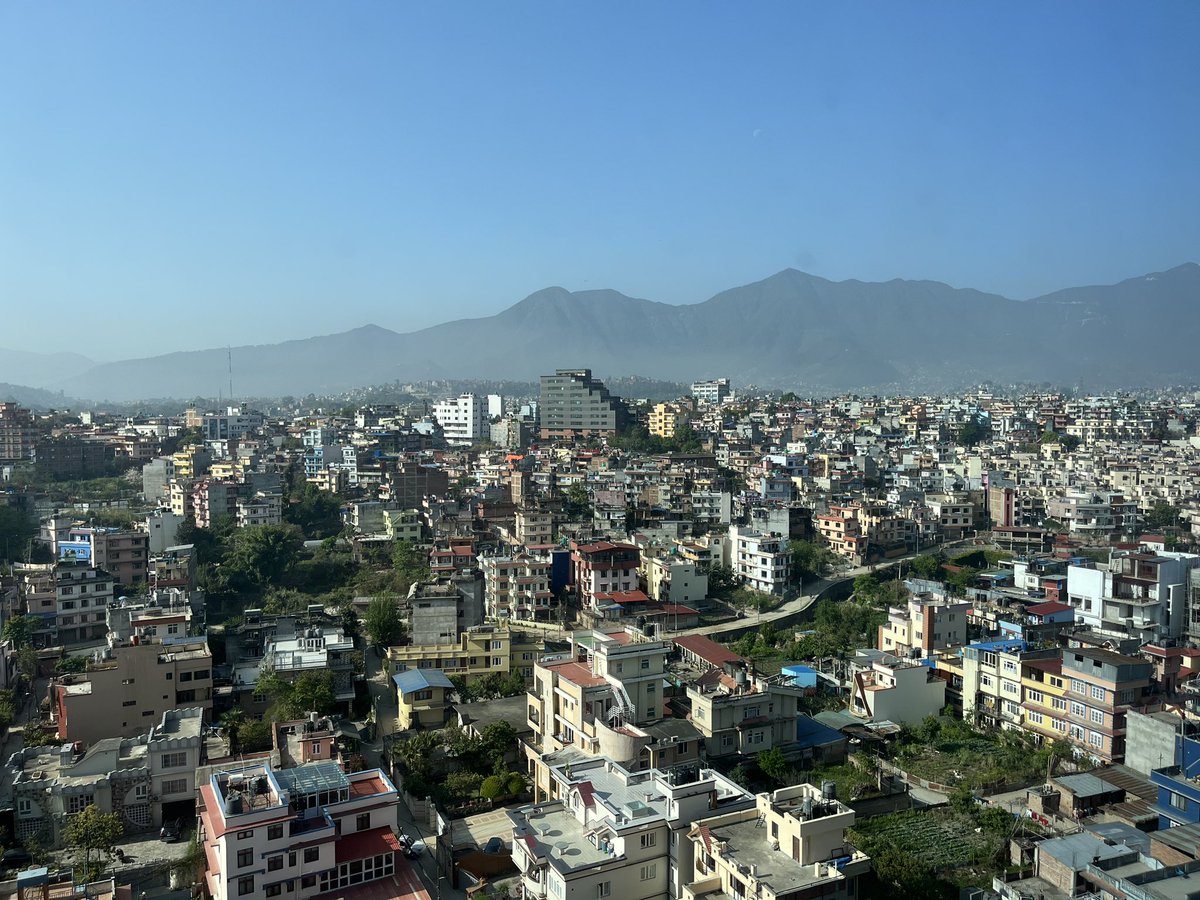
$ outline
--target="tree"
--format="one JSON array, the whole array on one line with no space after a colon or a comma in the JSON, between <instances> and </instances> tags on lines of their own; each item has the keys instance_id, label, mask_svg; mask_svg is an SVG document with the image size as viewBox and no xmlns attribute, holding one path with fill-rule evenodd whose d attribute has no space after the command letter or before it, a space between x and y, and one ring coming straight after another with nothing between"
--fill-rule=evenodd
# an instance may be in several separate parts
<instances>
[{"instance_id":1,"label":"tree","mask_svg":"<svg viewBox=\"0 0 1200 900\"><path fill-rule=\"evenodd\" d=\"M64 833L65 846L74 851L77 859L82 858L82 867L89 881L97 877L114 854L118 843L125 834L119 813L104 814L93 804L86 807L80 812L68 818Z\"/></svg>"},{"instance_id":2,"label":"tree","mask_svg":"<svg viewBox=\"0 0 1200 900\"><path fill-rule=\"evenodd\" d=\"M296 563L303 541L303 535L295 525L263 525L242 529L234 536L230 553L223 566L228 569L254 587L263 588L280 582Z\"/></svg>"},{"instance_id":3,"label":"tree","mask_svg":"<svg viewBox=\"0 0 1200 900\"><path fill-rule=\"evenodd\" d=\"M591 516L592 506L586 487L578 483L570 485L563 494L564 506L564 511L568 517L572 519L585 518Z\"/></svg>"},{"instance_id":4,"label":"tree","mask_svg":"<svg viewBox=\"0 0 1200 900\"><path fill-rule=\"evenodd\" d=\"M1156 502L1149 512L1144 516L1147 526L1158 528L1173 527L1180 525L1180 512L1178 508L1166 502Z\"/></svg>"},{"instance_id":5,"label":"tree","mask_svg":"<svg viewBox=\"0 0 1200 900\"><path fill-rule=\"evenodd\" d=\"M6 562L23 560L30 541L36 533L36 527L16 506L0 505L0 561Z\"/></svg>"},{"instance_id":6,"label":"tree","mask_svg":"<svg viewBox=\"0 0 1200 900\"><path fill-rule=\"evenodd\" d=\"M767 777L780 784L786 784L792 772L792 768L782 750L778 747L772 747L771 749L758 752L756 759L757 768Z\"/></svg>"},{"instance_id":7,"label":"tree","mask_svg":"<svg viewBox=\"0 0 1200 900\"><path fill-rule=\"evenodd\" d=\"M266 751L272 749L272 738L270 722L265 721L246 721L239 725L237 731L237 742L240 753L250 753Z\"/></svg>"},{"instance_id":8,"label":"tree","mask_svg":"<svg viewBox=\"0 0 1200 900\"><path fill-rule=\"evenodd\" d=\"M378 649L394 645L400 641L404 632L404 624L398 606L392 598L378 595L370 600L362 622L363 629L371 646Z\"/></svg>"},{"instance_id":9,"label":"tree","mask_svg":"<svg viewBox=\"0 0 1200 900\"><path fill-rule=\"evenodd\" d=\"M793 580L799 584L819 575L834 562L835 556L829 548L809 541L792 541L791 546L791 572Z\"/></svg>"},{"instance_id":10,"label":"tree","mask_svg":"<svg viewBox=\"0 0 1200 900\"><path fill-rule=\"evenodd\" d=\"M715 598L728 600L740 585L740 581L731 568L718 563L711 563L707 569L709 595Z\"/></svg>"},{"instance_id":11,"label":"tree","mask_svg":"<svg viewBox=\"0 0 1200 900\"><path fill-rule=\"evenodd\" d=\"M923 579L931 580L939 579L941 575L941 562L937 557L930 554L925 554L914 558L910 564L910 569Z\"/></svg>"},{"instance_id":12,"label":"tree","mask_svg":"<svg viewBox=\"0 0 1200 900\"><path fill-rule=\"evenodd\" d=\"M285 521L300 528L304 535L312 539L318 539L335 535L341 532L343 525L341 518L341 505L337 497L304 480L294 479L290 482L284 513Z\"/></svg>"},{"instance_id":13,"label":"tree","mask_svg":"<svg viewBox=\"0 0 1200 900\"><path fill-rule=\"evenodd\" d=\"M393 549L393 567L404 583L404 590L413 583L425 580L430 577L428 558L424 555L409 541L397 541Z\"/></svg>"},{"instance_id":14,"label":"tree","mask_svg":"<svg viewBox=\"0 0 1200 900\"><path fill-rule=\"evenodd\" d=\"M972 418L960 426L957 433L957 442L962 445L968 447L974 446L989 437L991 433L989 428L977 418Z\"/></svg>"},{"instance_id":15,"label":"tree","mask_svg":"<svg viewBox=\"0 0 1200 900\"><path fill-rule=\"evenodd\" d=\"M33 634L40 621L37 617L29 615L18 615L10 618L5 622L2 630L3 638L12 643L13 647L18 649L31 646Z\"/></svg>"}]
</instances>

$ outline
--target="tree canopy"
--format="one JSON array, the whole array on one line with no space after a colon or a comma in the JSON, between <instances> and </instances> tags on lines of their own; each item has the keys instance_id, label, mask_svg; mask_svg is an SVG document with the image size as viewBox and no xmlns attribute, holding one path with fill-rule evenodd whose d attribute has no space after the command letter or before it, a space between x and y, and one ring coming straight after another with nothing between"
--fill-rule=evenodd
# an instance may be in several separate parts
<instances>
[{"instance_id":1,"label":"tree canopy","mask_svg":"<svg viewBox=\"0 0 1200 900\"><path fill-rule=\"evenodd\" d=\"M69 817L64 830L64 842L69 849L73 850L83 870L90 880L98 876L115 853L116 847L124 835L124 829L119 813L103 813L93 804L86 807L80 812Z\"/></svg>"},{"instance_id":2,"label":"tree canopy","mask_svg":"<svg viewBox=\"0 0 1200 900\"><path fill-rule=\"evenodd\" d=\"M377 648L392 646L400 641L404 633L404 623L398 605L392 597L378 596L370 600L362 621L362 628L371 646Z\"/></svg>"}]
</instances>

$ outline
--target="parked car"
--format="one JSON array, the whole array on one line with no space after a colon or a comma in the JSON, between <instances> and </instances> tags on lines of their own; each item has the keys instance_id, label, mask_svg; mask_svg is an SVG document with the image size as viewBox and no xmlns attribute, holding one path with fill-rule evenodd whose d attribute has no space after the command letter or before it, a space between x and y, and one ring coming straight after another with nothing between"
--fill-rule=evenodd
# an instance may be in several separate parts
<instances>
[{"instance_id":1,"label":"parked car","mask_svg":"<svg viewBox=\"0 0 1200 900\"><path fill-rule=\"evenodd\" d=\"M415 859L421 856L424 852L426 848L424 842L418 838L413 838L406 834L402 834L399 839L401 850L404 856L409 859Z\"/></svg>"},{"instance_id":2,"label":"parked car","mask_svg":"<svg viewBox=\"0 0 1200 900\"><path fill-rule=\"evenodd\" d=\"M493 854L503 852L506 848L503 838L497 836L493 836L488 840L483 848L483 852Z\"/></svg>"},{"instance_id":3,"label":"parked car","mask_svg":"<svg viewBox=\"0 0 1200 900\"><path fill-rule=\"evenodd\" d=\"M181 839L183 827L183 823L181 819L177 819L170 822L164 823L160 830L159 840L169 843L177 842Z\"/></svg>"}]
</instances>

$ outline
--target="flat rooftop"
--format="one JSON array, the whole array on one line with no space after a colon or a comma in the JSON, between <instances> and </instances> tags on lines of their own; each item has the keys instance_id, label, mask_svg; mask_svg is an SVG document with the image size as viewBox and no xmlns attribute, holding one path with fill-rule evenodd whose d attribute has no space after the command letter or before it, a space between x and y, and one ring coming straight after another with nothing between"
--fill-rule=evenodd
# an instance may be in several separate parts
<instances>
[{"instance_id":1,"label":"flat rooftop","mask_svg":"<svg viewBox=\"0 0 1200 900\"><path fill-rule=\"evenodd\" d=\"M781 896L830 879L827 866L805 865L797 862L783 850L772 850L767 830L751 818L743 822L712 828L711 833L714 840L726 842L728 846L724 856L733 859L740 866L757 866L757 881L767 885L775 895Z\"/></svg>"}]
</instances>

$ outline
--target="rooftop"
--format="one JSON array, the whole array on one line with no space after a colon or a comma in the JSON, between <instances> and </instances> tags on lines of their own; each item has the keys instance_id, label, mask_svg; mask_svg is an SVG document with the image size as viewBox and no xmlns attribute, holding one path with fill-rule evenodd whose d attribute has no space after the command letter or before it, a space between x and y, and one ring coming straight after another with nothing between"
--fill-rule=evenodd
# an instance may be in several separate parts
<instances>
[{"instance_id":1,"label":"rooftop","mask_svg":"<svg viewBox=\"0 0 1200 900\"><path fill-rule=\"evenodd\" d=\"M722 855L737 865L740 871L757 871L756 879L759 883L767 885L774 895L783 896L821 882L841 877L841 868L853 858L854 849L846 845L844 854L827 863L804 864L796 862L785 850L772 850L766 830L752 818L741 822L712 828L711 834L714 841L726 843L727 847ZM860 854L859 859L866 859Z\"/></svg>"}]
</instances>

